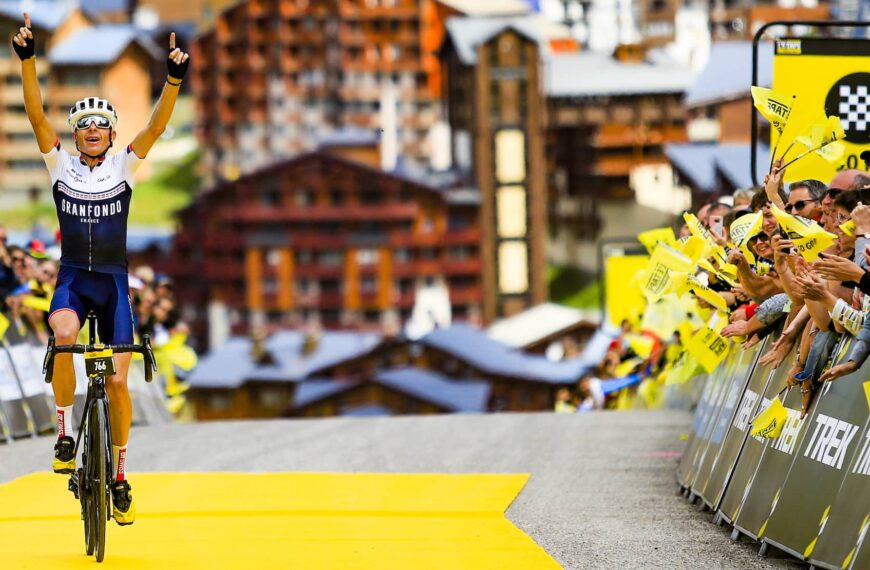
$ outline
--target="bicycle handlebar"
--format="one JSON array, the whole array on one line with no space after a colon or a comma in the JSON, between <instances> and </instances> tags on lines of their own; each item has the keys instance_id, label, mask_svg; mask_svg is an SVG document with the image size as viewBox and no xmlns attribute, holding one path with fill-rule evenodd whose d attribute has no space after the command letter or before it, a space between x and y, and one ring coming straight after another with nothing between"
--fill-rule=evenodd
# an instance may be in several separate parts
<instances>
[{"instance_id":1,"label":"bicycle handlebar","mask_svg":"<svg viewBox=\"0 0 870 570\"><path fill-rule=\"evenodd\" d=\"M51 336L48 343L46 356L44 360L42 372L45 376L45 383L51 383L53 372L54 354L61 353L83 354L87 352L104 349L110 349L115 353L124 353L135 352L143 355L145 362L145 382L152 382L153 372L158 371L149 336L144 334L142 344L92 345L75 344L71 345L55 345L55 337Z\"/></svg>"}]
</instances>

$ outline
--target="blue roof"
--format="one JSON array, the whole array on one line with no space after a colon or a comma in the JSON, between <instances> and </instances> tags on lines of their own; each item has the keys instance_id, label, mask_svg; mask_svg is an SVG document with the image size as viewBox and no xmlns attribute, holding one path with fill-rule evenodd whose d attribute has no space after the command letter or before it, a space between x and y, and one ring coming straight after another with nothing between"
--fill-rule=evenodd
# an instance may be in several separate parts
<instances>
[{"instance_id":1,"label":"blue roof","mask_svg":"<svg viewBox=\"0 0 870 570\"><path fill-rule=\"evenodd\" d=\"M695 107L742 97L749 97L752 83L752 41L724 41L713 43L707 65L687 92L685 103L687 107ZM773 43L761 43L759 47L759 85L768 87L772 84Z\"/></svg>"},{"instance_id":2,"label":"blue roof","mask_svg":"<svg viewBox=\"0 0 870 570\"><path fill-rule=\"evenodd\" d=\"M272 356L276 363L269 365L256 365L252 359L252 340L247 337L233 337L220 348L201 357L198 367L189 375L188 382L192 387L205 388L236 388L248 380L286 382L298 382L310 377L320 371L338 364L368 354L381 344L382 336L375 333L344 331L326 331L322 333L313 352L308 355L301 354L305 336L301 331L279 331L265 341L265 348Z\"/></svg>"},{"instance_id":3,"label":"blue roof","mask_svg":"<svg viewBox=\"0 0 870 570\"><path fill-rule=\"evenodd\" d=\"M46 1L23 2L19 1L0 0L0 17L7 17L19 22L23 25L23 12L27 10L31 18L31 22L34 27L52 31L65 21L71 12L80 6L78 2Z\"/></svg>"},{"instance_id":4,"label":"blue roof","mask_svg":"<svg viewBox=\"0 0 870 570\"><path fill-rule=\"evenodd\" d=\"M87 0L87 8L90 12L98 14L105 12L118 12L127 11L130 7L130 0Z\"/></svg>"},{"instance_id":5,"label":"blue roof","mask_svg":"<svg viewBox=\"0 0 870 570\"><path fill-rule=\"evenodd\" d=\"M414 367L405 367L378 372L374 380L380 384L436 404L455 412L482 412L487 411L491 388L489 382L478 380L452 380L440 374L427 370Z\"/></svg>"},{"instance_id":6,"label":"blue roof","mask_svg":"<svg viewBox=\"0 0 870 570\"><path fill-rule=\"evenodd\" d=\"M710 193L717 190L717 174L722 175L734 188L748 188L753 186L751 174L751 145L742 143L713 144L709 143L691 143L687 144L671 144L665 146L665 153L673 166L699 190ZM758 145L756 172L759 180L763 180L768 164L770 149L765 145Z\"/></svg>"},{"instance_id":7,"label":"blue roof","mask_svg":"<svg viewBox=\"0 0 870 570\"><path fill-rule=\"evenodd\" d=\"M420 343L451 355L482 372L519 379L554 384L571 384L576 382L591 365L580 358L559 362L553 362L542 356L528 354L491 339L484 331L467 325L457 324L445 329L440 329L432 332L420 339Z\"/></svg>"},{"instance_id":8,"label":"blue roof","mask_svg":"<svg viewBox=\"0 0 870 570\"><path fill-rule=\"evenodd\" d=\"M432 371L413 367L379 370L371 382L436 405L452 412L466 413L475 412L483 412L487 410L491 388L489 382L478 380L453 380ZM360 382L352 382L333 379L310 379L299 383L294 394L292 408L299 408L328 397L361 386Z\"/></svg>"},{"instance_id":9,"label":"blue roof","mask_svg":"<svg viewBox=\"0 0 870 570\"><path fill-rule=\"evenodd\" d=\"M299 408L332 395L342 392L359 385L359 382L349 382L332 379L311 379L299 383L295 389L292 405L293 408Z\"/></svg>"},{"instance_id":10,"label":"blue roof","mask_svg":"<svg viewBox=\"0 0 870 570\"><path fill-rule=\"evenodd\" d=\"M162 57L162 52L149 37L141 33L133 25L122 24L116 25L102 25L81 29L54 46L48 54L49 61L55 65L103 65L115 61L131 43L135 43L156 59Z\"/></svg>"}]
</instances>

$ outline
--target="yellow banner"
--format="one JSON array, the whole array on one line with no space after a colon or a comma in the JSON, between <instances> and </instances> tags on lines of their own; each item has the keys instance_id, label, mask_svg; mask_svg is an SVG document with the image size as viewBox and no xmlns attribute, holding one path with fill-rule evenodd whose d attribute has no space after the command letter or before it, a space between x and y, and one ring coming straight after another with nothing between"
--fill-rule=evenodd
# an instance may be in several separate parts
<instances>
[{"instance_id":1,"label":"yellow banner","mask_svg":"<svg viewBox=\"0 0 870 570\"><path fill-rule=\"evenodd\" d=\"M628 286L636 274L645 271L650 258L645 255L628 255L626 256L609 256L605 262L605 285L608 317L613 325L619 326L623 319L632 319L637 318L642 314L646 302L640 288L633 286Z\"/></svg>"},{"instance_id":2,"label":"yellow banner","mask_svg":"<svg viewBox=\"0 0 870 570\"><path fill-rule=\"evenodd\" d=\"M703 283L695 276L690 274L673 275L673 284L674 290L678 295L682 295L690 291L695 295L720 311L727 313L729 312L727 303L723 297L711 289Z\"/></svg>"},{"instance_id":3,"label":"yellow banner","mask_svg":"<svg viewBox=\"0 0 870 570\"><path fill-rule=\"evenodd\" d=\"M778 437L782 430L788 415L778 395L770 403L764 411L756 417L752 424L753 428L751 432L753 436L772 439Z\"/></svg>"},{"instance_id":4,"label":"yellow banner","mask_svg":"<svg viewBox=\"0 0 870 570\"><path fill-rule=\"evenodd\" d=\"M722 361L727 356L729 349L729 342L709 327L705 326L700 329L692 338L688 344L687 349L703 368L707 373L711 373Z\"/></svg>"},{"instance_id":5,"label":"yellow banner","mask_svg":"<svg viewBox=\"0 0 870 570\"><path fill-rule=\"evenodd\" d=\"M772 89L776 92L796 95L780 144L792 141L820 116L840 116L843 133L837 133L833 127L826 127L843 145L845 163L843 167L864 169L860 153L870 149L870 130L861 115L861 94L866 87L865 76L870 60L867 55L866 40L839 40L835 42L822 38L782 39L776 42L775 48ZM786 182L814 178L828 184L840 168L837 164L833 164L821 153L812 153L786 169ZM771 129L772 147L779 135ZM800 46L797 52L790 48L796 40Z\"/></svg>"}]
</instances>

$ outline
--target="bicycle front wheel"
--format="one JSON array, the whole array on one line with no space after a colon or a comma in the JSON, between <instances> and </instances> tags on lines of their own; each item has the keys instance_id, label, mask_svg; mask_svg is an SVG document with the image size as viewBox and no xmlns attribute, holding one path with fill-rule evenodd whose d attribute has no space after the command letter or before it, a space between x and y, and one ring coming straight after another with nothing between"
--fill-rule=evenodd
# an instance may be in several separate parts
<instances>
[{"instance_id":1,"label":"bicycle front wheel","mask_svg":"<svg viewBox=\"0 0 870 570\"><path fill-rule=\"evenodd\" d=\"M107 467L109 458L108 451L109 440L107 411L102 402L97 402L91 407L89 419L93 445L90 451L89 463L91 496L91 529L94 541L96 562L102 562L105 554L106 538L106 529L108 510L109 476Z\"/></svg>"}]
</instances>

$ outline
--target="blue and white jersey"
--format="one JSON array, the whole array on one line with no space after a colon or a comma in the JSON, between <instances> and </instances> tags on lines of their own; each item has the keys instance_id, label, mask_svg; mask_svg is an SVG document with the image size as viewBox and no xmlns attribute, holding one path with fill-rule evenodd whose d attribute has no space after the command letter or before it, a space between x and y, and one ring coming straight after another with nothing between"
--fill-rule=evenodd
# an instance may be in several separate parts
<instances>
[{"instance_id":1,"label":"blue and white jersey","mask_svg":"<svg viewBox=\"0 0 870 570\"><path fill-rule=\"evenodd\" d=\"M124 151L104 158L91 170L81 157L71 155L61 148L59 141L43 157L52 179L52 188L61 234L61 265L103 273L127 274L127 222L133 186L133 175L142 161L132 150L131 145Z\"/></svg>"}]
</instances>

